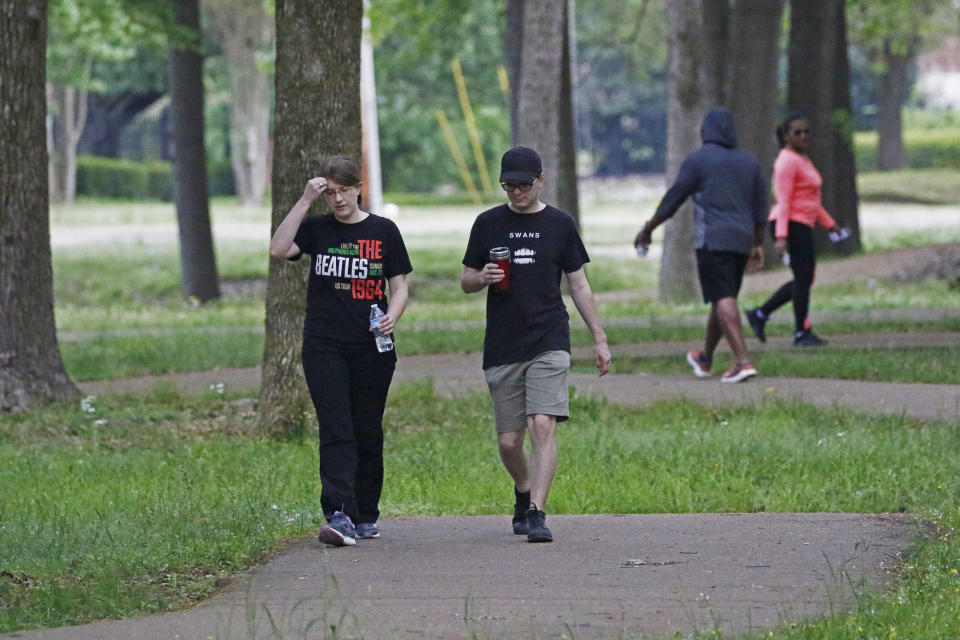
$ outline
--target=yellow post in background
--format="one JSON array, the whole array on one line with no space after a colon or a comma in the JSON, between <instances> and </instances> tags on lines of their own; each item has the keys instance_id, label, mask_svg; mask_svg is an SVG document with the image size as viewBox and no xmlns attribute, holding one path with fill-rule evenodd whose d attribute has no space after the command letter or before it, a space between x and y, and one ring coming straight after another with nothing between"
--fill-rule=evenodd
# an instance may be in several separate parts
<instances>
[{"instance_id":1,"label":"yellow post in background","mask_svg":"<svg viewBox=\"0 0 960 640\"><path fill-rule=\"evenodd\" d=\"M509 100L511 92L508 73L504 65L498 65L497 72L500 89L505 98Z\"/></svg>"},{"instance_id":2,"label":"yellow post in background","mask_svg":"<svg viewBox=\"0 0 960 640\"><path fill-rule=\"evenodd\" d=\"M438 109L434 112L440 126L442 134L450 152L461 175L461 177L469 193L476 204L482 204L483 200L481 195L477 189L466 163L451 126L444 112Z\"/></svg>"},{"instance_id":3,"label":"yellow post in background","mask_svg":"<svg viewBox=\"0 0 960 640\"><path fill-rule=\"evenodd\" d=\"M467 128L470 137L482 187L489 194L493 189L482 148L478 130L468 95L466 86L460 63L457 57L450 62Z\"/></svg>"}]
</instances>

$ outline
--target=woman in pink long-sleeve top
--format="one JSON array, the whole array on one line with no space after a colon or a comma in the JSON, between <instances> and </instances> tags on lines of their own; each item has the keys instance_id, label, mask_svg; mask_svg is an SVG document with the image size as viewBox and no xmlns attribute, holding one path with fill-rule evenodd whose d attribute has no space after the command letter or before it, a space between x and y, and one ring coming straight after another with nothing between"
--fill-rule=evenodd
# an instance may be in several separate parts
<instances>
[{"instance_id":1,"label":"woman in pink long-sleeve top","mask_svg":"<svg viewBox=\"0 0 960 640\"><path fill-rule=\"evenodd\" d=\"M816 260L813 237L813 227L818 223L830 230L838 230L836 223L821 204L822 177L806 154L810 126L802 116L792 115L786 118L776 131L781 150L774 164L773 178L776 203L769 216L770 229L775 241L775 249L782 257L789 251L789 264L794 276L793 280L783 285L761 306L745 312L749 323L759 341L765 342L765 324L775 310L792 300L795 323L794 346L820 346L825 343L811 329L808 313L811 288L814 278Z\"/></svg>"}]
</instances>

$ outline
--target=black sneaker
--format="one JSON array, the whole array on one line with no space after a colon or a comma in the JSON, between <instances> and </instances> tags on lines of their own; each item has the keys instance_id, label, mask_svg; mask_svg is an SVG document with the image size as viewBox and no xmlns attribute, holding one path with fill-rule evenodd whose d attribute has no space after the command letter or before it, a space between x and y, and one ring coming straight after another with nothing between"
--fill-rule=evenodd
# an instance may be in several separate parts
<instances>
[{"instance_id":1,"label":"black sneaker","mask_svg":"<svg viewBox=\"0 0 960 640\"><path fill-rule=\"evenodd\" d=\"M534 509L535 505L531 505L531 509L526 513L527 527L527 538L528 542L552 542L553 538L552 534L545 524L545 511Z\"/></svg>"},{"instance_id":2,"label":"black sneaker","mask_svg":"<svg viewBox=\"0 0 960 640\"><path fill-rule=\"evenodd\" d=\"M530 502L530 494L529 490L525 492L520 492L515 488L515 507L512 522L513 533L516 535L526 535L528 531L526 513L529 508Z\"/></svg>"},{"instance_id":3,"label":"black sneaker","mask_svg":"<svg viewBox=\"0 0 960 640\"><path fill-rule=\"evenodd\" d=\"M766 339L765 332L765 327L766 319L760 318L757 314L758 309L753 309L746 312L746 316L749 324L754 334L761 343L765 343Z\"/></svg>"},{"instance_id":4,"label":"black sneaker","mask_svg":"<svg viewBox=\"0 0 960 640\"><path fill-rule=\"evenodd\" d=\"M793 343L793 346L798 347L817 347L825 345L827 341L820 338L810 330L805 330L799 335L795 336Z\"/></svg>"}]
</instances>

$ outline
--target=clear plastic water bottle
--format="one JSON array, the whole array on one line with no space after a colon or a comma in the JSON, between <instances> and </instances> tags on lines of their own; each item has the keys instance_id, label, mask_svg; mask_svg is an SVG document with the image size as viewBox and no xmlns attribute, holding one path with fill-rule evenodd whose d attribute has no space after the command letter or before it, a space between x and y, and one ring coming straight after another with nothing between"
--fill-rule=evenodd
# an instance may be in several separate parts
<instances>
[{"instance_id":1,"label":"clear plastic water bottle","mask_svg":"<svg viewBox=\"0 0 960 640\"><path fill-rule=\"evenodd\" d=\"M391 336L381 333L377 328L381 320L385 315L378 305L372 304L370 314L370 326L374 329L374 333L377 350L382 353L395 349Z\"/></svg>"}]
</instances>

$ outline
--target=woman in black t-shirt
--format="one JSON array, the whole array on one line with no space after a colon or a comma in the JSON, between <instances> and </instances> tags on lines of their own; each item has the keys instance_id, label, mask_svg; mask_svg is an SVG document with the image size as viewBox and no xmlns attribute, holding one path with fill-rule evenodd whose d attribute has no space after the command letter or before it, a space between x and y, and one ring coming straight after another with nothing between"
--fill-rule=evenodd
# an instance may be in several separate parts
<instances>
[{"instance_id":1,"label":"woman in black t-shirt","mask_svg":"<svg viewBox=\"0 0 960 640\"><path fill-rule=\"evenodd\" d=\"M394 349L379 352L369 321L372 305L385 312L378 325L380 333L390 335L405 308L408 296L406 276L412 269L400 232L391 220L360 210L360 170L351 159L338 155L326 161L320 176L309 180L301 197L275 231L270 244L271 257L297 260L305 252L312 257L308 288L302 354L305 377L317 413L320 446L321 506L327 521L319 535L321 541L335 546L354 545L357 538L378 538L379 501L383 480L383 412L396 361ZM312 202L323 194L332 213L319 216L306 217Z\"/></svg>"}]
</instances>

